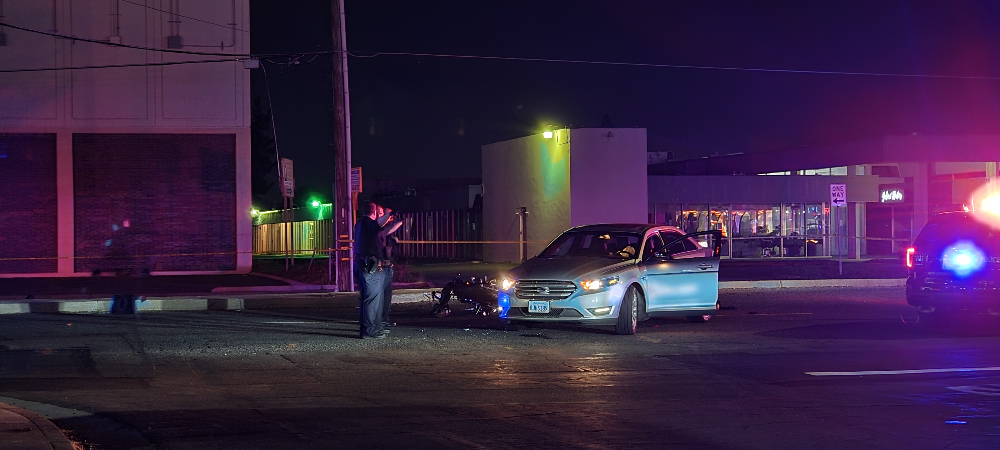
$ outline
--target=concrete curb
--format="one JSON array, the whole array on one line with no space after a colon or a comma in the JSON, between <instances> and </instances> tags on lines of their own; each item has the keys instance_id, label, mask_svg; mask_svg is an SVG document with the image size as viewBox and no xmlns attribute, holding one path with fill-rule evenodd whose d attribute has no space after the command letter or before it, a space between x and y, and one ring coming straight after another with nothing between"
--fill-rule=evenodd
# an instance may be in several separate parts
<instances>
[{"instance_id":1,"label":"concrete curb","mask_svg":"<svg viewBox=\"0 0 1000 450\"><path fill-rule=\"evenodd\" d=\"M323 284L319 285L311 284L304 284L295 282L289 285L269 286L248 286L218 287L211 290L212 293L242 293L246 292L263 293L315 292L337 292L337 284ZM424 285L428 283L394 283L394 291L414 289L434 289L429 287L415 287L418 285Z\"/></svg>"},{"instance_id":2,"label":"concrete curb","mask_svg":"<svg viewBox=\"0 0 1000 450\"><path fill-rule=\"evenodd\" d=\"M336 292L328 285L296 285L285 286L226 287L213 289L213 293L206 295L184 295L148 297L137 305L138 312L173 311L223 311L256 310L284 308L322 308L331 306L331 302L356 302L358 293L354 292ZM90 314L107 313L110 308L110 297L102 298L74 299L59 298L22 300L0 300L0 314L51 313ZM828 279L824 280L787 280L731 281L718 283L720 290L834 287L900 287L905 285L905 279ZM393 296L393 303L409 303L431 301L431 293L441 289L429 288L414 289L395 289Z\"/></svg>"},{"instance_id":3,"label":"concrete curb","mask_svg":"<svg viewBox=\"0 0 1000 450\"><path fill-rule=\"evenodd\" d=\"M317 289L299 289L277 292L244 291L240 293L198 296L188 295L148 297L136 304L138 312L173 311L225 311L274 309L279 308L318 308L329 307L334 302L356 302L358 294L354 292L335 292L318 289L318 286L312 286ZM0 315L11 314L42 313L91 314L109 313L111 297L102 298L72 299L62 298L50 299L12 300L0 300ZM407 303L429 301L431 289L394 289L393 303ZM286 294L281 297L275 297L276 294Z\"/></svg>"},{"instance_id":4,"label":"concrete curb","mask_svg":"<svg viewBox=\"0 0 1000 450\"><path fill-rule=\"evenodd\" d=\"M301 292L326 291L337 292L337 285L320 285L294 284L296 285L272 286L257 286L235 287L218 287L211 290L212 293L242 293L246 292L263 293L278 293Z\"/></svg>"},{"instance_id":5,"label":"concrete curb","mask_svg":"<svg viewBox=\"0 0 1000 450\"><path fill-rule=\"evenodd\" d=\"M55 450L74 450L74 445L57 426L42 416L27 410L7 404L0 403L0 409L4 414L2 423L5 429L0 434L0 443L9 444L14 448L43 448L50 447ZM17 434L16 438L9 440L7 434ZM24 426L30 423L27 434L25 433Z\"/></svg>"},{"instance_id":6,"label":"concrete curb","mask_svg":"<svg viewBox=\"0 0 1000 450\"><path fill-rule=\"evenodd\" d=\"M836 279L814 280L773 280L751 281L737 281L719 282L719 289L769 289L792 288L823 287L899 287L905 285L906 279L901 277L900 279Z\"/></svg>"}]
</instances>

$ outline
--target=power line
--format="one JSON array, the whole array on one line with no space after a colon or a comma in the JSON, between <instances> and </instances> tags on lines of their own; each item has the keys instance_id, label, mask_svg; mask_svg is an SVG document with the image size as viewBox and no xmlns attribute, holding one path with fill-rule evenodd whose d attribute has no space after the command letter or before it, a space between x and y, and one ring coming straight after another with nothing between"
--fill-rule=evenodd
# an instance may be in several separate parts
<instances>
[{"instance_id":1,"label":"power line","mask_svg":"<svg viewBox=\"0 0 1000 450\"><path fill-rule=\"evenodd\" d=\"M0 27L8 27L23 31L45 35L57 38L91 43L109 46L156 52L181 54L201 56L212 56L235 57L244 59L249 58L290 57L328 54L333 52L328 50L324 51L304 52L269 54L245 54L223 53L198 52L179 50L154 48L112 43L112 42L70 36L23 27L12 25L0 21Z\"/></svg>"},{"instance_id":2,"label":"power line","mask_svg":"<svg viewBox=\"0 0 1000 450\"><path fill-rule=\"evenodd\" d=\"M271 99L271 94L269 88L265 65L262 60L260 67L264 75L265 87L268 98L269 116L270 116L272 136L274 142L277 168L277 172L279 183L280 183L282 174L281 165L281 160L278 148L276 131L274 119L274 111ZM284 187L279 187L280 191Z\"/></svg>"},{"instance_id":3,"label":"power line","mask_svg":"<svg viewBox=\"0 0 1000 450\"><path fill-rule=\"evenodd\" d=\"M838 75L867 76L918 78L976 80L1000 80L1000 77L984 76L937 75L919 74L891 73L818 70L809 70L711 66L625 62L539 58L447 54L396 52L366 52L352 51L347 54L357 58L370 58L383 55L392 56L409 56L443 58L534 62L541 62L598 65L663 68L738 71L776 73L807 74ZM369 53L369 55L360 55L355 53Z\"/></svg>"},{"instance_id":4,"label":"power line","mask_svg":"<svg viewBox=\"0 0 1000 450\"><path fill-rule=\"evenodd\" d=\"M998 81L1000 77L983 76L937 75L848 71L814 70L759 68L727 66L708 66L652 63L562 59L473 55L443 54L407 52L385 52L347 51L348 55L358 58L371 58L379 56L406 56L463 59L558 63L660 68L736 71L775 73L835 75L893 77L939 79L984 80ZM0 26L59 38L125 48L157 52L205 56L221 56L247 58L262 58L288 56L302 56L340 53L340 50L333 50L284 54L244 54L197 52L179 50L142 47L63 35L59 34L12 25L0 21Z\"/></svg>"},{"instance_id":5,"label":"power line","mask_svg":"<svg viewBox=\"0 0 1000 450\"><path fill-rule=\"evenodd\" d=\"M191 64L227 62L239 62L243 59L237 59L232 59L200 60L154 63L119 64L115 65L82 66L53 68L12 69L6 69L0 70L1 73L41 72L46 71L75 70L113 68L140 67L157 66L165 66Z\"/></svg>"},{"instance_id":6,"label":"power line","mask_svg":"<svg viewBox=\"0 0 1000 450\"><path fill-rule=\"evenodd\" d=\"M220 24L183 15L141 4L137 3L127 0L121 0L122 2L149 9L155 11L168 14L172 14L176 16L195 21L225 28L240 31L245 33L249 33L249 31L238 28L235 27L235 24L232 26Z\"/></svg>"},{"instance_id":7,"label":"power line","mask_svg":"<svg viewBox=\"0 0 1000 450\"><path fill-rule=\"evenodd\" d=\"M253 59L240 56L234 56L231 58L219 59L197 60L181 61L157 63L134 63L128 64L98 65L63 67L39 68L13 69L0 69L0 73L40 72L45 71L74 70L114 68L164 66L205 63L228 62L242 62L248 59ZM296 64L278 63L269 59L260 59L261 63L268 62L278 65L290 66ZM305 63L311 62L320 55L315 55ZM294 58L303 55L279 55Z\"/></svg>"},{"instance_id":8,"label":"power line","mask_svg":"<svg viewBox=\"0 0 1000 450\"><path fill-rule=\"evenodd\" d=\"M0 22L0 27L7 27L23 31L45 35L53 37L77 41L99 44L108 46L141 50L168 53L172 53L205 56L231 56L250 57L253 55L245 54L223 53L193 52L189 51L168 49L162 49L136 46L124 44L119 44L110 42L64 35L12 25L6 23Z\"/></svg>"}]
</instances>

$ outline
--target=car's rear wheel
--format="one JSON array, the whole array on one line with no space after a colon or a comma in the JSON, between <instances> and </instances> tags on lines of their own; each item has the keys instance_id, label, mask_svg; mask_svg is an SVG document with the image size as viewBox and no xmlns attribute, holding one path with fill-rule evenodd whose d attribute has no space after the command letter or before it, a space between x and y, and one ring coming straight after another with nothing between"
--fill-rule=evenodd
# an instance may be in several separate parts
<instances>
[{"instance_id":1,"label":"car's rear wheel","mask_svg":"<svg viewBox=\"0 0 1000 450\"><path fill-rule=\"evenodd\" d=\"M704 314L699 316L687 316L687 321L694 323L702 323L706 322L710 320L714 317L714 314ZM715 305L716 312L720 307L718 300Z\"/></svg>"},{"instance_id":2,"label":"car's rear wheel","mask_svg":"<svg viewBox=\"0 0 1000 450\"><path fill-rule=\"evenodd\" d=\"M635 285L628 287L622 300L615 330L617 335L632 335L636 334L638 319L640 316L640 311L644 310L643 300Z\"/></svg>"}]
</instances>

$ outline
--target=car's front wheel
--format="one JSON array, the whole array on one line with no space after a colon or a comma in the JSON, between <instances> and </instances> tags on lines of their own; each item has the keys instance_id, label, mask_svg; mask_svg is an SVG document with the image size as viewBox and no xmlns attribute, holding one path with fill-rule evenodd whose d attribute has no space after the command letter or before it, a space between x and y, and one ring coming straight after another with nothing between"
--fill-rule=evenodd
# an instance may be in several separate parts
<instances>
[{"instance_id":1,"label":"car's front wheel","mask_svg":"<svg viewBox=\"0 0 1000 450\"><path fill-rule=\"evenodd\" d=\"M638 320L641 314L644 313L644 302L641 294L634 285L627 289L622 300L615 330L617 335L633 335L636 333Z\"/></svg>"}]
</instances>

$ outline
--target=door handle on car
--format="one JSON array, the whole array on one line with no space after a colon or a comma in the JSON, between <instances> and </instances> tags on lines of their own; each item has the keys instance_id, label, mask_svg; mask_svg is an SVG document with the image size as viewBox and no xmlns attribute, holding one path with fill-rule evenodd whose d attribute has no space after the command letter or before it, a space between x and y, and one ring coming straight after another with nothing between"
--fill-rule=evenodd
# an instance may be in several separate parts
<instances>
[{"instance_id":1,"label":"door handle on car","mask_svg":"<svg viewBox=\"0 0 1000 450\"><path fill-rule=\"evenodd\" d=\"M714 267L714 264L702 264L698 265L698 268L704 271L705 270L710 269Z\"/></svg>"}]
</instances>

